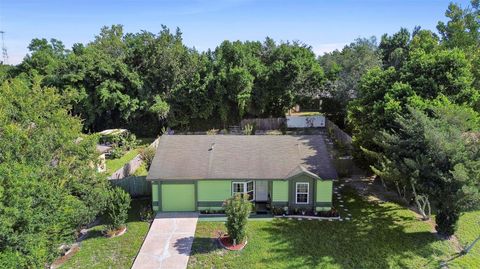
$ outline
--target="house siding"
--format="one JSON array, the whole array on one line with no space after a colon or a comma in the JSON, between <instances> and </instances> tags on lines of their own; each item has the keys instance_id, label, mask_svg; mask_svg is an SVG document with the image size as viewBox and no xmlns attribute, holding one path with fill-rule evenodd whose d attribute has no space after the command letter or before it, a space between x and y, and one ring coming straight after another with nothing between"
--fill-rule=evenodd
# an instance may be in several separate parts
<instances>
[{"instance_id":1,"label":"house siding","mask_svg":"<svg viewBox=\"0 0 480 269\"><path fill-rule=\"evenodd\" d=\"M317 180L316 185L316 210L319 211L327 211L331 209L332 203L332 195L333 181L329 180Z\"/></svg>"},{"instance_id":2,"label":"house siding","mask_svg":"<svg viewBox=\"0 0 480 269\"><path fill-rule=\"evenodd\" d=\"M271 194L272 200L272 204L275 206L284 206L288 205L289 198L288 189L289 182L285 180L286 181L280 180L274 180L276 181L272 181Z\"/></svg>"},{"instance_id":3,"label":"house siding","mask_svg":"<svg viewBox=\"0 0 480 269\"><path fill-rule=\"evenodd\" d=\"M231 197L231 188L232 180L199 180L197 183L197 194L198 198L197 203L198 210L218 210L222 209L222 205L225 200Z\"/></svg>"},{"instance_id":4,"label":"house siding","mask_svg":"<svg viewBox=\"0 0 480 269\"><path fill-rule=\"evenodd\" d=\"M315 186L316 180L310 177L303 174L289 179L289 207L292 209L313 209L314 205L315 197ZM297 204L296 201L296 183L300 183L298 182L305 182L309 183L309 191L308 204Z\"/></svg>"},{"instance_id":5,"label":"house siding","mask_svg":"<svg viewBox=\"0 0 480 269\"><path fill-rule=\"evenodd\" d=\"M287 206L291 209L314 209L317 211L327 211L331 209L332 203L332 194L333 182L330 180L318 180L303 174L286 180L269 180L269 195L273 207L282 207ZM152 206L154 211L158 211L162 210L162 197L162 185L167 184L195 184L195 193L193 198L195 202L196 210L223 210L222 206L224 201L232 196L232 181L238 181L240 182L245 180L222 180L198 180L186 182L158 181L152 181ZM295 196L296 182L309 182L309 204L296 204ZM173 199L182 199L182 197L171 193L166 195ZM187 200L193 199L190 196Z\"/></svg>"},{"instance_id":6,"label":"house siding","mask_svg":"<svg viewBox=\"0 0 480 269\"><path fill-rule=\"evenodd\" d=\"M159 186L159 182L157 181L153 181L151 182L152 186L152 207L153 211L157 211L160 210L159 194L160 194Z\"/></svg>"}]
</instances>

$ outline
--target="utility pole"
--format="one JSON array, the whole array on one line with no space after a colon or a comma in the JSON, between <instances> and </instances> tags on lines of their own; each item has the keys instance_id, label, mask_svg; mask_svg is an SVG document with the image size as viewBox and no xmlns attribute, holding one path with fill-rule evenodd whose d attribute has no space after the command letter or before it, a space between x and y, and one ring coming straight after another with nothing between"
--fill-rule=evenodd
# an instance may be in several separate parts
<instances>
[{"instance_id":1,"label":"utility pole","mask_svg":"<svg viewBox=\"0 0 480 269\"><path fill-rule=\"evenodd\" d=\"M4 36L5 32L1 30L0 30L2 46L2 52L3 64L8 64L8 55L7 50L5 45Z\"/></svg>"}]
</instances>

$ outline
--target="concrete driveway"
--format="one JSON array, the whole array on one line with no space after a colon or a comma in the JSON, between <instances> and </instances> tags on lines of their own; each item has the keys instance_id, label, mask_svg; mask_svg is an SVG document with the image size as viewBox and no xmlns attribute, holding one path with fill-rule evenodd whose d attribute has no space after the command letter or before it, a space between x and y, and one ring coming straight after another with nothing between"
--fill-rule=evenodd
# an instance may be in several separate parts
<instances>
[{"instance_id":1,"label":"concrete driveway","mask_svg":"<svg viewBox=\"0 0 480 269\"><path fill-rule=\"evenodd\" d=\"M198 217L198 213L192 212L176 212L174 213L158 213L136 258L132 267L134 269L142 269L153 268L157 269L166 268L171 269L186 268L190 254L192 244L196 228Z\"/></svg>"}]
</instances>

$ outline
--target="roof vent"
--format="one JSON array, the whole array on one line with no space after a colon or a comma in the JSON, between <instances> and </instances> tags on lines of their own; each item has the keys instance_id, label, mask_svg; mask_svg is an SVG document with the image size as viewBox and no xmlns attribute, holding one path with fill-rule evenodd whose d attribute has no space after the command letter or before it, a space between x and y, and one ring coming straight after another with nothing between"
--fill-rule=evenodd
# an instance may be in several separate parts
<instances>
[{"instance_id":1,"label":"roof vent","mask_svg":"<svg viewBox=\"0 0 480 269\"><path fill-rule=\"evenodd\" d=\"M214 148L215 143L213 143L210 145L210 149L209 147L208 151L212 151Z\"/></svg>"}]
</instances>

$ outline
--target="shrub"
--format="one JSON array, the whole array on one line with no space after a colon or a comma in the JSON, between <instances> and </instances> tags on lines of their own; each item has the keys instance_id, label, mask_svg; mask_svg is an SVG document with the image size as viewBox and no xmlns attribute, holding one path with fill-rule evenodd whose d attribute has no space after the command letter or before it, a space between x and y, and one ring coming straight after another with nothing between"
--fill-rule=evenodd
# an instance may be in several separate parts
<instances>
[{"instance_id":1,"label":"shrub","mask_svg":"<svg viewBox=\"0 0 480 269\"><path fill-rule=\"evenodd\" d=\"M435 228L439 235L443 236L447 238L448 238L455 233L457 227L457 223L460 216L460 215L457 211L453 210L441 210L439 209L435 218L436 222Z\"/></svg>"},{"instance_id":2,"label":"shrub","mask_svg":"<svg viewBox=\"0 0 480 269\"><path fill-rule=\"evenodd\" d=\"M156 149L152 147L145 147L147 148L143 148L140 152L140 158L145 162L147 171L149 169L151 165L156 152Z\"/></svg>"},{"instance_id":3,"label":"shrub","mask_svg":"<svg viewBox=\"0 0 480 269\"><path fill-rule=\"evenodd\" d=\"M153 212L151 204L148 204L141 208L140 211L139 216L140 214L140 219L145 222L151 222L154 218L154 212Z\"/></svg>"},{"instance_id":4,"label":"shrub","mask_svg":"<svg viewBox=\"0 0 480 269\"><path fill-rule=\"evenodd\" d=\"M127 219L130 206L131 199L129 194L119 187L115 187L109 192L108 197L108 202L106 210L106 215L109 227L107 228L110 230L117 230L125 226Z\"/></svg>"},{"instance_id":5,"label":"shrub","mask_svg":"<svg viewBox=\"0 0 480 269\"><path fill-rule=\"evenodd\" d=\"M272 213L275 215L282 215L287 213L284 207L273 207L272 209Z\"/></svg>"},{"instance_id":6,"label":"shrub","mask_svg":"<svg viewBox=\"0 0 480 269\"><path fill-rule=\"evenodd\" d=\"M111 159L117 159L122 157L124 153L123 149L118 147L114 147L110 152L108 158Z\"/></svg>"},{"instance_id":7,"label":"shrub","mask_svg":"<svg viewBox=\"0 0 480 269\"><path fill-rule=\"evenodd\" d=\"M246 235L246 229L248 218L251 212L252 208L252 204L248 200L248 195L242 195L238 194L233 197L226 200L224 205L225 213L227 217L226 227L229 235L235 245L236 242L241 242L245 239Z\"/></svg>"},{"instance_id":8,"label":"shrub","mask_svg":"<svg viewBox=\"0 0 480 269\"><path fill-rule=\"evenodd\" d=\"M217 135L219 131L219 129L211 129L207 131L207 135Z\"/></svg>"},{"instance_id":9,"label":"shrub","mask_svg":"<svg viewBox=\"0 0 480 269\"><path fill-rule=\"evenodd\" d=\"M243 129L243 134L246 135L252 135L253 133L254 126L253 125L249 123L250 124L246 124Z\"/></svg>"}]
</instances>

